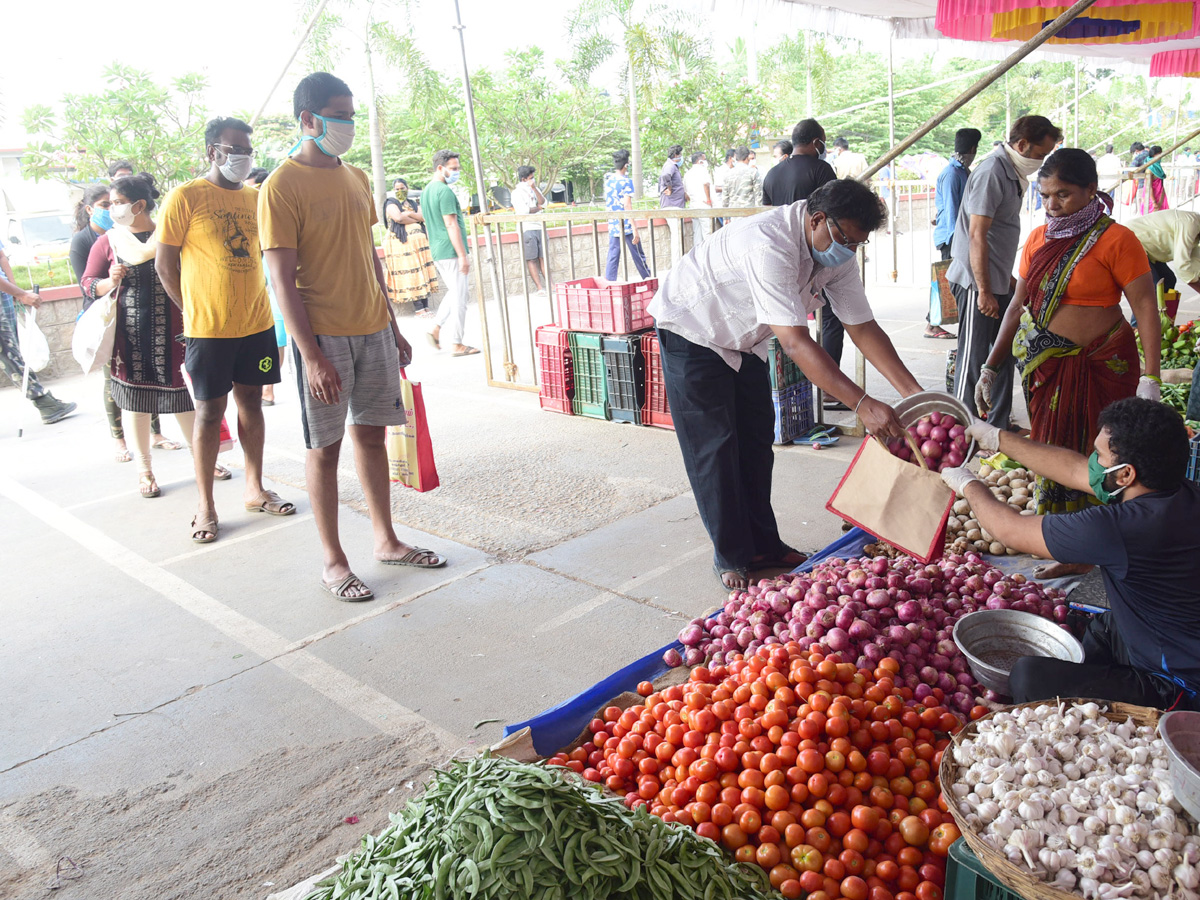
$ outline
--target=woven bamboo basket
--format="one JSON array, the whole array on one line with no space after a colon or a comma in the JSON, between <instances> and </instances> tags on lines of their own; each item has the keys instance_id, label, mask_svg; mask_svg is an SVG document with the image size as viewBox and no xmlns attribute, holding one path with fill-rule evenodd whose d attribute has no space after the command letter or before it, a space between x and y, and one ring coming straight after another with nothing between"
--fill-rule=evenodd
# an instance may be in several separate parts
<instances>
[{"instance_id":1,"label":"woven bamboo basket","mask_svg":"<svg viewBox=\"0 0 1200 900\"><path fill-rule=\"evenodd\" d=\"M1007 887L1027 900L1079 900L1079 894L1052 887L1025 867L1014 864L970 828L953 799L952 787L958 780L962 767L955 761L953 751L965 740L975 737L980 723L989 720L995 713L991 713L976 721L969 723L953 737L950 745L945 748L939 770L939 786L946 799L947 806L968 845L989 871ZM1090 701L1085 699L1063 698L1055 701L1042 701L1009 707L1005 711L1033 708L1050 705L1096 702L1100 704L1106 718L1121 724L1131 718L1136 725L1156 726L1162 714L1161 710L1117 702Z\"/></svg>"}]
</instances>

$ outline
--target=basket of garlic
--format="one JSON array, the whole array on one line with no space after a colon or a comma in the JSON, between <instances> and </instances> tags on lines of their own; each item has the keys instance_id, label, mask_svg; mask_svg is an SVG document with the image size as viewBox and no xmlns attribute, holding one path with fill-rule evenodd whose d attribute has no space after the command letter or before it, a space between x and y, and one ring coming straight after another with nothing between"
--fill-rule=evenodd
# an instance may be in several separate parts
<instances>
[{"instance_id":1,"label":"basket of garlic","mask_svg":"<svg viewBox=\"0 0 1200 900\"><path fill-rule=\"evenodd\" d=\"M994 712L962 728L943 753L938 779L950 812L972 850L1000 882L1030 900L1063 900L1081 895L1090 900L1131 898L1195 900L1200 894L1200 839L1170 790L1167 748L1156 732L1160 711L1121 703L1098 704L1081 699L1019 705Z\"/></svg>"},{"instance_id":2,"label":"basket of garlic","mask_svg":"<svg viewBox=\"0 0 1200 900\"><path fill-rule=\"evenodd\" d=\"M953 506L947 525L947 551L954 553L963 553L973 551L995 555L1017 555L1018 551L1006 547L985 529L981 525L972 513L969 501L960 496ZM1023 468L1010 469L994 468L986 464L980 467L979 476L995 496L1024 515L1034 515L1036 511L1036 501L1033 495L1033 473Z\"/></svg>"}]
</instances>

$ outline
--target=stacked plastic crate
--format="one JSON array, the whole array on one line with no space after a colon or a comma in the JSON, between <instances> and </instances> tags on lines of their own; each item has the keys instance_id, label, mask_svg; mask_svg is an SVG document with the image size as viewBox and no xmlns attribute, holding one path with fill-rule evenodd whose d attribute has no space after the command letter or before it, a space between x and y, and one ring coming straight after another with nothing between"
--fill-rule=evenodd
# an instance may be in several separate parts
<instances>
[{"instance_id":1,"label":"stacked plastic crate","mask_svg":"<svg viewBox=\"0 0 1200 900\"><path fill-rule=\"evenodd\" d=\"M644 425L643 408L646 402L646 358L643 352L644 333L654 325L647 308L657 288L657 279L631 283L603 284L592 277L554 285L559 326L543 326L537 330L542 408L589 417ZM569 380L569 390L558 387Z\"/></svg>"},{"instance_id":2,"label":"stacked plastic crate","mask_svg":"<svg viewBox=\"0 0 1200 900\"><path fill-rule=\"evenodd\" d=\"M812 385L799 368L783 350L777 338L771 337L768 343L768 364L775 417L775 444L789 443L811 431L815 421Z\"/></svg>"}]
</instances>

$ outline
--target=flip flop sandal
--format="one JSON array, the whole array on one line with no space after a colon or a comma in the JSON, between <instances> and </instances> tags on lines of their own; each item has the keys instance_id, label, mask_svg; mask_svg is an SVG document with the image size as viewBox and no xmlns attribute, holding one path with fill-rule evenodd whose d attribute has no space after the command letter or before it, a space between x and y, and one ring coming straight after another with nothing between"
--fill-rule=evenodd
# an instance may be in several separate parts
<instances>
[{"instance_id":1,"label":"flip flop sandal","mask_svg":"<svg viewBox=\"0 0 1200 900\"><path fill-rule=\"evenodd\" d=\"M421 548L413 548L402 557L393 559L377 559L377 561L385 565L413 566L414 567L432 569L444 567L447 563L447 559L427 549ZM436 561L431 561L429 557Z\"/></svg>"},{"instance_id":2,"label":"flip flop sandal","mask_svg":"<svg viewBox=\"0 0 1200 900\"><path fill-rule=\"evenodd\" d=\"M254 501L244 504L246 510L252 512L262 512L275 516L288 516L295 513L296 509L295 504L282 500L274 491L264 490Z\"/></svg>"},{"instance_id":3,"label":"flip flop sandal","mask_svg":"<svg viewBox=\"0 0 1200 900\"><path fill-rule=\"evenodd\" d=\"M930 339L957 340L956 336L940 326L932 326L923 334L923 338Z\"/></svg>"},{"instance_id":4,"label":"flip flop sandal","mask_svg":"<svg viewBox=\"0 0 1200 900\"><path fill-rule=\"evenodd\" d=\"M479 354L480 353L479 349L468 346L465 350L452 353L452 357L462 357Z\"/></svg>"},{"instance_id":5,"label":"flip flop sandal","mask_svg":"<svg viewBox=\"0 0 1200 900\"><path fill-rule=\"evenodd\" d=\"M833 433L833 429L817 426L807 432L802 436L793 439L793 443L798 444L818 445L823 447L837 444L840 440L838 436Z\"/></svg>"},{"instance_id":6,"label":"flip flop sandal","mask_svg":"<svg viewBox=\"0 0 1200 900\"><path fill-rule=\"evenodd\" d=\"M715 561L713 564L713 570L725 590L744 590L744 588L734 588L725 583L724 576L731 573L739 576L749 583L747 568L741 567L721 567Z\"/></svg>"},{"instance_id":7,"label":"flip flop sandal","mask_svg":"<svg viewBox=\"0 0 1200 900\"><path fill-rule=\"evenodd\" d=\"M441 348L439 339L430 332L426 332L426 339L433 348L440 351Z\"/></svg>"},{"instance_id":8,"label":"flip flop sandal","mask_svg":"<svg viewBox=\"0 0 1200 900\"><path fill-rule=\"evenodd\" d=\"M276 404L274 400L262 400L260 404L264 407L272 407Z\"/></svg>"},{"instance_id":9,"label":"flip flop sandal","mask_svg":"<svg viewBox=\"0 0 1200 900\"><path fill-rule=\"evenodd\" d=\"M118 463L127 463L132 461L132 453L127 449L119 451L115 454L115 461Z\"/></svg>"},{"instance_id":10,"label":"flip flop sandal","mask_svg":"<svg viewBox=\"0 0 1200 900\"><path fill-rule=\"evenodd\" d=\"M139 476L139 488L141 496L146 499L158 498L161 494L161 490L152 474L147 474Z\"/></svg>"},{"instance_id":11,"label":"flip flop sandal","mask_svg":"<svg viewBox=\"0 0 1200 900\"><path fill-rule=\"evenodd\" d=\"M184 445L182 443L167 439L163 439L162 441L152 444L152 449L171 451L182 449Z\"/></svg>"},{"instance_id":12,"label":"flip flop sandal","mask_svg":"<svg viewBox=\"0 0 1200 900\"><path fill-rule=\"evenodd\" d=\"M339 582L333 584L320 581L321 588L338 599L347 602L360 602L374 599L374 595L361 579L351 573ZM366 594L360 595L349 594L349 591L357 588L366 589Z\"/></svg>"},{"instance_id":13,"label":"flip flop sandal","mask_svg":"<svg viewBox=\"0 0 1200 900\"><path fill-rule=\"evenodd\" d=\"M200 515L196 514L191 523L191 538L193 542L200 544L211 543L217 539L218 527L218 521L215 514ZM210 537L199 537L203 534L208 534Z\"/></svg>"},{"instance_id":14,"label":"flip flop sandal","mask_svg":"<svg viewBox=\"0 0 1200 900\"><path fill-rule=\"evenodd\" d=\"M787 545L783 545L781 554L775 558L767 558L753 563L754 568L793 568L806 562L810 556ZM785 558L793 553L800 558L794 562Z\"/></svg>"},{"instance_id":15,"label":"flip flop sandal","mask_svg":"<svg viewBox=\"0 0 1200 900\"><path fill-rule=\"evenodd\" d=\"M214 470L214 480L219 481L226 481L232 479L232 472L227 468L220 464L216 464Z\"/></svg>"}]
</instances>

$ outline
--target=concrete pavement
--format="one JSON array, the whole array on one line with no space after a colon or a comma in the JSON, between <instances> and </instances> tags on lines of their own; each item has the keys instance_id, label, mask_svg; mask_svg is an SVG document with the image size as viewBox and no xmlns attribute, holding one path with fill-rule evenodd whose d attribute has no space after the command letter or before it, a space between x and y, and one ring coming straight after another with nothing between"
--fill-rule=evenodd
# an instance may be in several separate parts
<instances>
[{"instance_id":1,"label":"concrete pavement","mask_svg":"<svg viewBox=\"0 0 1200 900\"><path fill-rule=\"evenodd\" d=\"M700 524L672 432L542 413L534 395L484 387L482 359L433 354L410 319L401 325L417 349L410 376L423 382L442 487L426 495L395 488L392 513L401 539L446 554L449 566L431 571L378 565L371 558L371 533L349 450L340 465L341 528L352 565L377 594L370 603L341 603L319 590L318 542L306 494L296 390L287 376L267 417L266 471L273 488L299 507L295 517L276 518L242 512L240 449L222 455L236 477L216 486L221 526L219 541L199 547L187 539L196 496L187 452L154 453L162 497L148 502L137 493L135 466L114 464L97 381L63 380L51 385L56 395L79 402L80 412L54 427L41 427L16 391L0 391L0 526L3 530L0 663L0 897L43 897L62 856L84 864L82 878L59 880L61 897L261 897L322 868L367 830L378 829L433 762L495 742L503 724L527 718L668 641L686 620L721 602L724 592L711 572L711 550ZM786 447L776 450L774 501L784 539L803 550L819 549L839 535L840 523L823 506L858 444L845 438L834 448ZM923 340L924 291L876 288L871 291L878 317L923 385L941 387L949 341ZM896 396L872 370L868 388L886 399Z\"/></svg>"}]
</instances>

